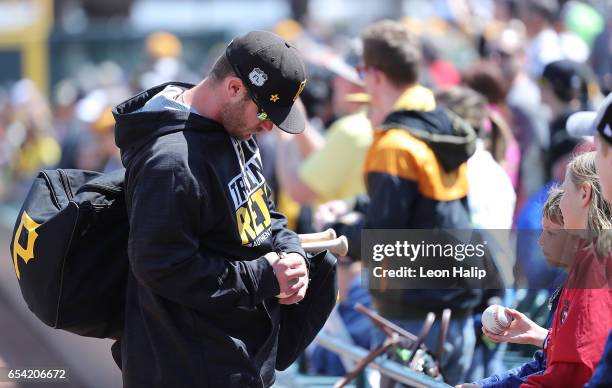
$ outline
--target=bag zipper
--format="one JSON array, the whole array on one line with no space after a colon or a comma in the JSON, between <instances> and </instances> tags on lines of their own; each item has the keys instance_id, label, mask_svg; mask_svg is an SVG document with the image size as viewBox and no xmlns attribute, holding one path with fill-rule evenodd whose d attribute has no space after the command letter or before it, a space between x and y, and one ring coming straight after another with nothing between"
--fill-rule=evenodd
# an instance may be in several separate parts
<instances>
[{"instance_id":1,"label":"bag zipper","mask_svg":"<svg viewBox=\"0 0 612 388\"><path fill-rule=\"evenodd\" d=\"M51 199L56 208L61 210L61 207L58 200L57 195L51 182L51 180L47 173L48 172L42 171L42 174L51 194Z\"/></svg>"},{"instance_id":2,"label":"bag zipper","mask_svg":"<svg viewBox=\"0 0 612 388\"><path fill-rule=\"evenodd\" d=\"M77 194L80 193L84 191L93 189L111 194L114 194L121 193L122 189L121 188L105 185L104 185L88 183L83 185L82 185L77 192Z\"/></svg>"},{"instance_id":3,"label":"bag zipper","mask_svg":"<svg viewBox=\"0 0 612 388\"><path fill-rule=\"evenodd\" d=\"M74 196L73 195L68 179L64 170L60 169L58 169L60 180L69 200L72 200Z\"/></svg>"}]
</instances>

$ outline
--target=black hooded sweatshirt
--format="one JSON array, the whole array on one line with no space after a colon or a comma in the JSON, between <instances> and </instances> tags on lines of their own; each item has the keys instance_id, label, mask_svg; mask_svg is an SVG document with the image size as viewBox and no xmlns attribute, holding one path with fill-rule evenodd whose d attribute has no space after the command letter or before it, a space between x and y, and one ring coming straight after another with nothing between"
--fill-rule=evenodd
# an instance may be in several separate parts
<instances>
[{"instance_id":1,"label":"black hooded sweatshirt","mask_svg":"<svg viewBox=\"0 0 612 388\"><path fill-rule=\"evenodd\" d=\"M128 282L124 333L119 341L124 387L264 387L273 384L279 326L278 283L272 268L263 255L271 251L297 252L305 256L296 234L286 228L286 219L274 210L263 174L258 148L254 138L243 141L232 139L220 123L186 110L142 111L144 104L170 84L164 84L145 91L115 107L113 111L116 121L116 139L126 171L125 181L126 201L130 225L128 248L130 267ZM171 83L181 88L191 88L189 84Z\"/></svg>"}]
</instances>

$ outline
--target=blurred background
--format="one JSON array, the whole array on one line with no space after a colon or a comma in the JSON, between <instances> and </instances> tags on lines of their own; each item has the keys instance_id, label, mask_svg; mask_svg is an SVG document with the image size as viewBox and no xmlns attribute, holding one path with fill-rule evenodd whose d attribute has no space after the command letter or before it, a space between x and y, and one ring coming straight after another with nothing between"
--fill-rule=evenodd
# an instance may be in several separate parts
<instances>
[{"instance_id":1,"label":"blurred background","mask_svg":"<svg viewBox=\"0 0 612 388\"><path fill-rule=\"evenodd\" d=\"M519 229L539 229L543 196L549 184L562 179L567 158L581 141L566 134L564 121L572 111L594 107L612 88L612 8L609 0L576 1L550 0L531 1L511 0L271 0L0 0L0 289L0 366L69 368L72 386L99 387L120 386L120 372L110 356L111 341L84 338L47 328L32 315L22 300L9 255L9 244L16 217L34 175L43 168L76 168L107 172L122 167L114 141L114 123L110 108L137 92L169 80L198 83L233 36L255 29L272 30L298 46L307 61L308 83L302 96L314 130L321 135L338 119L366 107L356 66L359 62L359 34L369 23L386 18L398 20L420 38L423 57L420 83L437 91L460 85L471 88L484 97L488 109L497 113L504 125L496 126L502 147L491 152L512 183L508 191L507 222L493 226L514 231L515 239L520 239ZM301 232L311 232L319 216L316 205L336 197L330 194L316 200L304 199L284 185L287 179L278 179L274 162L275 138L260 138L267 172L281 209L289 215L291 227ZM308 362L279 379L279 385L324 385L333 380L295 380L297 376L341 375L346 365L330 354L320 355L315 348ZM344 265L339 279L345 300L367 302L367 296L354 289L360 268ZM545 304L549 289L538 293L514 295L506 304L516 306L525 299L536 317ZM533 267L533 277L556 277L556 271L541 266L543 259L520 253L516 264ZM345 312L340 311L354 344L368 346L359 336L365 323ZM518 353L508 353L506 367L517 361ZM491 212L481 226L491 226L486 222L500 217ZM514 279L515 284L529 284L530 279ZM536 241L514 246L518 250ZM17 385L1 382L0 387Z\"/></svg>"}]
</instances>

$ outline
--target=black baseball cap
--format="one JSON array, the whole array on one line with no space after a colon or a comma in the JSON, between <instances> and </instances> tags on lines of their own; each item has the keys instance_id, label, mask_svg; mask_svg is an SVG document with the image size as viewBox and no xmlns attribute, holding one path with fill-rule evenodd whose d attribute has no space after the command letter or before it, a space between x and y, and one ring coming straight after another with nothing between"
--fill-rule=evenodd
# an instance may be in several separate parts
<instances>
[{"instance_id":1,"label":"black baseball cap","mask_svg":"<svg viewBox=\"0 0 612 388\"><path fill-rule=\"evenodd\" d=\"M545 66L541 78L547 81L551 85L554 92L558 98L564 101L570 101L573 99L578 97L584 85L585 81L582 72L581 64L570 60L563 59L561 60L553 61Z\"/></svg>"},{"instance_id":2,"label":"black baseball cap","mask_svg":"<svg viewBox=\"0 0 612 388\"><path fill-rule=\"evenodd\" d=\"M574 136L593 136L596 131L609 143L612 144L612 93L610 93L603 101L596 112L590 111L583 111L572 114L568 119L566 127L568 132Z\"/></svg>"},{"instance_id":3,"label":"black baseball cap","mask_svg":"<svg viewBox=\"0 0 612 388\"><path fill-rule=\"evenodd\" d=\"M236 38L227 46L225 54L234 71L243 82L257 106L265 112L270 120L283 131L294 134L303 132L305 125L304 117L295 102L303 90L306 83L305 68L297 49L275 34L265 31L253 31Z\"/></svg>"}]
</instances>

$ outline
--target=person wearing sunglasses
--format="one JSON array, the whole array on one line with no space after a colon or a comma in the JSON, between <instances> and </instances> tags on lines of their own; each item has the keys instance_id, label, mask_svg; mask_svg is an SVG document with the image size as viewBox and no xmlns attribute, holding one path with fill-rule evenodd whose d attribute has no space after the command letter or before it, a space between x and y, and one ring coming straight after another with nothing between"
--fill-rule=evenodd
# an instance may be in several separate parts
<instances>
[{"instance_id":1,"label":"person wearing sunglasses","mask_svg":"<svg viewBox=\"0 0 612 388\"><path fill-rule=\"evenodd\" d=\"M115 137L125 168L125 193L130 229L128 245L129 267L123 335L113 347L113 356L122 370L124 387L237 387L266 387L273 384L280 324L280 305L293 305L304 298L309 285L309 272L298 236L287 228L285 216L275 211L262 170L262 164L254 134L277 127L291 134L301 133L305 127L304 117L295 104L306 83L304 64L297 50L281 38L269 32L253 31L234 39L214 64L208 76L196 85L172 82L150 88L113 108L116 125Z\"/></svg>"},{"instance_id":2,"label":"person wearing sunglasses","mask_svg":"<svg viewBox=\"0 0 612 388\"><path fill-rule=\"evenodd\" d=\"M362 64L358 69L370 98L368 116L375 130L372 144L368 150L364 166L364 174L369 201L368 205L361 208L361 217L341 217L332 227L349 239L349 256L364 259L360 253L362 229L430 229L443 228L470 229L470 216L466 205L467 189L466 161L474 153L476 136L474 130L462 120L437 105L432 91L419 84L419 71L422 55L418 40L398 21L384 20L371 24L361 35L363 46ZM450 350L441 362L446 382L453 384L463 379L470 365L475 343L472 318L474 307L480 303L482 291L460 285L451 290L435 289L415 289L408 280L404 289L373 289L370 283L373 304L380 314L403 328L414 333L419 332L428 313L433 312L440 316L444 308L452 308L452 315L445 347ZM434 348L440 325L435 323L425 343L430 348ZM377 329L373 334L373 343L381 343L384 336Z\"/></svg>"}]
</instances>

